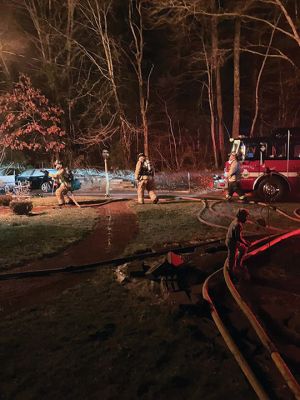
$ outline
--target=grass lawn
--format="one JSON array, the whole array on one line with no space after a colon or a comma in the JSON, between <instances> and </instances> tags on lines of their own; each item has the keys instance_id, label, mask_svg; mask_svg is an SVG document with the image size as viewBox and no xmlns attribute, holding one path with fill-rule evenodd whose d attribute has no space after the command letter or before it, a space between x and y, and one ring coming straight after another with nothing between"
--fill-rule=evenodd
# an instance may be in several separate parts
<instances>
[{"instance_id":1,"label":"grass lawn","mask_svg":"<svg viewBox=\"0 0 300 400\"><path fill-rule=\"evenodd\" d=\"M33 202L33 207L46 206L56 206L57 204L57 200L55 196L34 196L29 199ZM91 196L76 196L75 192L74 196L77 201L78 202L82 204L83 203L90 203L88 202L99 203L104 202L103 197Z\"/></svg>"},{"instance_id":2,"label":"grass lawn","mask_svg":"<svg viewBox=\"0 0 300 400\"><path fill-rule=\"evenodd\" d=\"M125 251L127 255L144 249L155 248L162 248L164 244L181 244L215 238L224 237L224 230L209 227L199 222L197 218L202 206L200 202L175 202L173 203L160 203L156 205L150 204L139 205L135 203L131 205L134 211L137 215L139 231L134 241L128 245Z\"/></svg>"},{"instance_id":3,"label":"grass lawn","mask_svg":"<svg viewBox=\"0 0 300 400\"><path fill-rule=\"evenodd\" d=\"M56 204L56 197L33 197L33 216L19 216L11 214L0 214L0 271L28 260L59 252L69 245L79 240L94 228L97 218L96 210L92 208L73 208L60 210L48 208ZM127 245L124 255L132 254L138 251L146 251L150 249L158 250L167 245L174 246L188 244L196 241L224 237L227 230L210 227L198 221L197 216L203 204L199 202L179 202L138 205L134 202L130 202L132 209L136 214L139 228L135 239ZM271 210L269 214L267 209L261 206L245 205L250 211L252 220L262 216L272 225L287 229L294 227L298 227L299 223L291 221ZM222 204L215 205L215 215L208 210L204 212L215 224L228 225L240 204ZM86 196L79 198L80 202L102 202L104 199ZM261 231L258 226L247 225L247 229L257 233ZM286 203L285 210L291 212ZM35 207L40 207L35 214ZM228 212L232 217L228 217Z\"/></svg>"},{"instance_id":4,"label":"grass lawn","mask_svg":"<svg viewBox=\"0 0 300 400\"><path fill-rule=\"evenodd\" d=\"M69 209L46 209L30 216L20 216L12 214L0 214L0 271L6 270L10 267L31 259L40 257L58 252L70 244L82 239L85 235L93 229L97 219L97 214L95 210L91 208L78 208L73 207Z\"/></svg>"}]
</instances>

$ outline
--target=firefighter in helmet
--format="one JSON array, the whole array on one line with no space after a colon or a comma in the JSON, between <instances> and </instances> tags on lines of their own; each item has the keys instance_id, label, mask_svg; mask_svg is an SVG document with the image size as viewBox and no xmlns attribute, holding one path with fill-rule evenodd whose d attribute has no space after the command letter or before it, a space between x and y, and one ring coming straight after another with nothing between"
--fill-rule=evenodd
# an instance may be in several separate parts
<instances>
[{"instance_id":1,"label":"firefighter in helmet","mask_svg":"<svg viewBox=\"0 0 300 400\"><path fill-rule=\"evenodd\" d=\"M232 198L234 193L238 194L240 200L246 200L246 197L244 191L242 190L240 185L241 173L240 163L239 163L237 154L234 152L232 152L229 157L229 170L227 174L228 186L228 192L226 196L226 198L229 202Z\"/></svg>"},{"instance_id":2,"label":"firefighter in helmet","mask_svg":"<svg viewBox=\"0 0 300 400\"><path fill-rule=\"evenodd\" d=\"M225 242L228 250L228 267L230 272L234 277L243 272L245 277L248 277L248 273L247 268L243 266L243 260L247 252L250 243L243 238L242 230L243 232L243 226L246 222L248 218L249 214L248 210L242 208L237 211L236 217L231 223L228 229Z\"/></svg>"},{"instance_id":3,"label":"firefighter in helmet","mask_svg":"<svg viewBox=\"0 0 300 400\"><path fill-rule=\"evenodd\" d=\"M152 202L152 203L156 204L158 202L158 198L155 192L154 177L154 171L151 165L149 160L143 152L138 155L138 160L136 165L135 174L135 179L137 183L137 187L138 201L139 204L144 204L144 193L146 189Z\"/></svg>"},{"instance_id":4,"label":"firefighter in helmet","mask_svg":"<svg viewBox=\"0 0 300 400\"><path fill-rule=\"evenodd\" d=\"M71 191L71 184L68 169L64 167L61 161L57 160L56 160L54 164L55 168L57 169L57 173L51 176L58 183L58 187L55 192L59 207L63 206L65 204L71 204L73 200L69 197L68 192Z\"/></svg>"}]
</instances>

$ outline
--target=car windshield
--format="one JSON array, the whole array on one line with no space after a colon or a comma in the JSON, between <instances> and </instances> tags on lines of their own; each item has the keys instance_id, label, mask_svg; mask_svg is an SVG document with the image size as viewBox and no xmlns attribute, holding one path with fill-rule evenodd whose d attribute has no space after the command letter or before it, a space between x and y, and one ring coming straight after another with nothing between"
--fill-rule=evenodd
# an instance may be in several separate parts
<instances>
[{"instance_id":1,"label":"car windshield","mask_svg":"<svg viewBox=\"0 0 300 400\"><path fill-rule=\"evenodd\" d=\"M50 168L42 168L40 169L29 169L22 172L19 176L20 177L43 177L44 175L44 171L48 171L50 175L53 174L54 174L58 171L56 169Z\"/></svg>"},{"instance_id":2,"label":"car windshield","mask_svg":"<svg viewBox=\"0 0 300 400\"><path fill-rule=\"evenodd\" d=\"M57 170L52 168L44 168L39 171L42 171L42 175L44 175L44 171L48 171L49 175L50 176L51 176L57 173Z\"/></svg>"},{"instance_id":3,"label":"car windshield","mask_svg":"<svg viewBox=\"0 0 300 400\"><path fill-rule=\"evenodd\" d=\"M34 171L34 169L29 169L24 171L18 176L23 177L27 177L31 176Z\"/></svg>"},{"instance_id":4,"label":"car windshield","mask_svg":"<svg viewBox=\"0 0 300 400\"><path fill-rule=\"evenodd\" d=\"M33 177L41 177L45 174L39 169L35 169L31 175Z\"/></svg>"}]
</instances>

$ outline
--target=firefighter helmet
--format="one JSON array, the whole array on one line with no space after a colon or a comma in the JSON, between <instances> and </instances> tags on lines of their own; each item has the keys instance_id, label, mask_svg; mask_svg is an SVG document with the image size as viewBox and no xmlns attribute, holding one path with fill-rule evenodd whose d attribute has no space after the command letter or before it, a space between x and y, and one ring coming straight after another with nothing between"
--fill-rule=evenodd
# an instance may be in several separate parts
<instances>
[{"instance_id":1,"label":"firefighter helmet","mask_svg":"<svg viewBox=\"0 0 300 400\"><path fill-rule=\"evenodd\" d=\"M62 166L62 162L58 160L57 159L54 163L54 165L55 167Z\"/></svg>"}]
</instances>

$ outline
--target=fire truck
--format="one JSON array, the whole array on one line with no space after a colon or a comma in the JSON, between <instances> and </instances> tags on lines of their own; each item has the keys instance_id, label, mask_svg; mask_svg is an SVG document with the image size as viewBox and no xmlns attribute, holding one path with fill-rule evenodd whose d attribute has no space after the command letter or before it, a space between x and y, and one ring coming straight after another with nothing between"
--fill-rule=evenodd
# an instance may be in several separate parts
<instances>
[{"instance_id":1,"label":"fire truck","mask_svg":"<svg viewBox=\"0 0 300 400\"><path fill-rule=\"evenodd\" d=\"M240 136L238 139L231 139L232 144L231 151L236 153L241 163L241 188L246 192L250 192L255 191L261 200L270 201L279 201L287 197L290 194L300 195L300 128L282 128L273 131L271 135L267 137L260 137L252 138ZM226 185L226 172L230 168L227 161L225 168L225 179L223 179L223 189ZM219 179L219 183L215 183L214 187L221 187L222 183Z\"/></svg>"}]
</instances>

